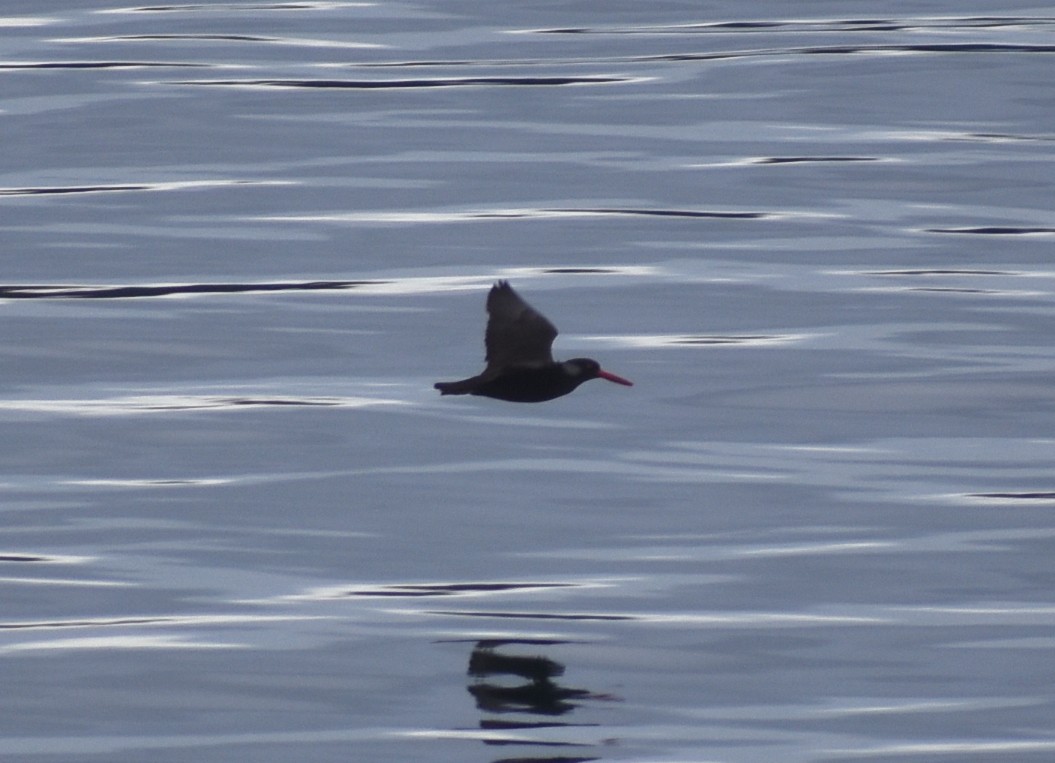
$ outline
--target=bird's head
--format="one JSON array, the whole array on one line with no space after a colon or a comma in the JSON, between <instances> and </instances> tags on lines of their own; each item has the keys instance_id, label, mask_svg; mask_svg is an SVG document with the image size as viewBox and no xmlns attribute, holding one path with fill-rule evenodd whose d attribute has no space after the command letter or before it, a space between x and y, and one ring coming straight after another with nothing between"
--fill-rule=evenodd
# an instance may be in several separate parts
<instances>
[{"instance_id":1,"label":"bird's head","mask_svg":"<svg viewBox=\"0 0 1055 763\"><path fill-rule=\"evenodd\" d=\"M615 374L603 370L597 361L587 358L574 358L560 364L566 374L580 383L595 378L602 378L612 382L627 386L632 386L632 382Z\"/></svg>"}]
</instances>

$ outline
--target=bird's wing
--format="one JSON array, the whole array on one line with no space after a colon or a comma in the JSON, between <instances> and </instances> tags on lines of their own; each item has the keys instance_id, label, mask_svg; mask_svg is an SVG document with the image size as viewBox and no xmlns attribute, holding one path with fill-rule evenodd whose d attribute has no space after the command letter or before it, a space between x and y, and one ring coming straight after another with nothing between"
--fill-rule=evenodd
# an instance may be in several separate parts
<instances>
[{"instance_id":1,"label":"bird's wing","mask_svg":"<svg viewBox=\"0 0 1055 763\"><path fill-rule=\"evenodd\" d=\"M525 302L506 281L500 281L492 287L487 300L488 322L485 335L487 370L498 369L508 366L535 366L553 362L551 351L552 343L558 332L551 322Z\"/></svg>"}]
</instances>

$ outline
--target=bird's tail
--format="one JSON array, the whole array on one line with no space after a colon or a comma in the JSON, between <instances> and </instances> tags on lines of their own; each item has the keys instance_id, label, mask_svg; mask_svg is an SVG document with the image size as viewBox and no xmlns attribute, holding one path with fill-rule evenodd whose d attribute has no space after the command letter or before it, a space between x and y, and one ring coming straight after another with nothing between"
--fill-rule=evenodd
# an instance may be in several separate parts
<instances>
[{"instance_id":1,"label":"bird's tail","mask_svg":"<svg viewBox=\"0 0 1055 763\"><path fill-rule=\"evenodd\" d=\"M476 378L450 382L438 382L434 384L434 388L440 391L440 395L462 395L471 393L475 385Z\"/></svg>"}]
</instances>

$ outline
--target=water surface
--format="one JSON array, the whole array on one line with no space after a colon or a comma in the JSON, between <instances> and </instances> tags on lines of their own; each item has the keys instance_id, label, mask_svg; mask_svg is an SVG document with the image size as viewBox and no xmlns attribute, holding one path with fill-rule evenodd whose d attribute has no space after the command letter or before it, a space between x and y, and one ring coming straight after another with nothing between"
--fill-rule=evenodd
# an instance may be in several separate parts
<instances>
[{"instance_id":1,"label":"water surface","mask_svg":"<svg viewBox=\"0 0 1055 763\"><path fill-rule=\"evenodd\" d=\"M258 2L99 6L97 2L5 3L0 67L0 225L4 265L0 283L0 503L5 529L0 555L1 757L34 760L205 760L654 761L1049 760L1052 754L1055 506L1051 339L1055 302L1050 11L1020 3L935 3L922 13L878 3L645 4ZM480 369L486 289L504 277L559 326L558 357L589 355L636 383L632 389L596 382L545 406L437 396L430 384Z\"/></svg>"}]
</instances>

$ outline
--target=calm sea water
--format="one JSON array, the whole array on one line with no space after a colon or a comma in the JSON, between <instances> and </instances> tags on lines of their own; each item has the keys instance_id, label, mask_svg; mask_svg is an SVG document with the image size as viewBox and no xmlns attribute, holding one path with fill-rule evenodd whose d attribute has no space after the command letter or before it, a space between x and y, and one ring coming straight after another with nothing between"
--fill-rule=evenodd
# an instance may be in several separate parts
<instances>
[{"instance_id":1,"label":"calm sea water","mask_svg":"<svg viewBox=\"0 0 1055 763\"><path fill-rule=\"evenodd\" d=\"M0 758L40 761L775 761L1043 761L1055 756L1055 417L1053 407L1055 304L1055 96L1051 82L1055 13L1039 4L1003 2L221 2L146 5L8 0L0 16L0 514ZM559 326L558 357L589 355L637 383L632 389L595 381L551 404L524 405L437 396L430 384L480 370L486 289L504 277Z\"/></svg>"}]
</instances>

